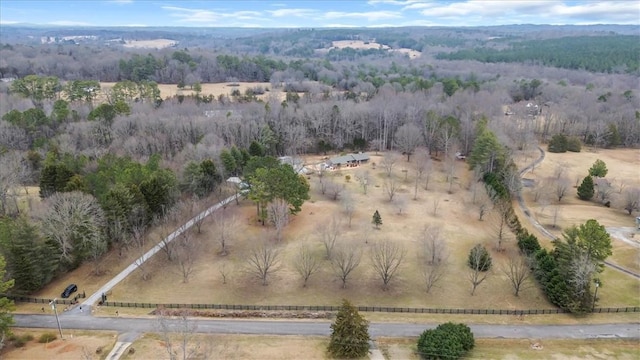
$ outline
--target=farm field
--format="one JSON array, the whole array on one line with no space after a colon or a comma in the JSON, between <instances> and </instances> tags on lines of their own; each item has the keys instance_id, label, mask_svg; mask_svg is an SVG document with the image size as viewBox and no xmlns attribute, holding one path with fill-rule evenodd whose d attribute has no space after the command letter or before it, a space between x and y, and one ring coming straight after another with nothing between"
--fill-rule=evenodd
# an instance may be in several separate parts
<instances>
[{"instance_id":1,"label":"farm field","mask_svg":"<svg viewBox=\"0 0 640 360\"><path fill-rule=\"evenodd\" d=\"M278 89L272 89L270 82L263 82L259 83L253 82L234 82L232 86L228 81L224 83L205 83L201 84L202 90L201 95L205 96L212 95L216 98L221 95L230 97L232 92L235 90L239 90L244 95L246 90L257 87L261 87L265 89L269 89L272 91L267 91L261 95L257 95L258 98L264 100L271 96L276 96L280 99L284 94ZM161 98L164 99L179 95L195 95L195 92L187 87L183 89L179 89L176 84L158 84ZM116 83L112 82L101 82L101 93L106 94Z\"/></svg>"}]
</instances>

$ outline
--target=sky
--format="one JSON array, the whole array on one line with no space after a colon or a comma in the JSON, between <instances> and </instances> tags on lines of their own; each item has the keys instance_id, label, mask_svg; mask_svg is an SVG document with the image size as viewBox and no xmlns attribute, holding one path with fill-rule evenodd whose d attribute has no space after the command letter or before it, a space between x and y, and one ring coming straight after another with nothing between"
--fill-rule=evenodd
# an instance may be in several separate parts
<instances>
[{"instance_id":1,"label":"sky","mask_svg":"<svg viewBox=\"0 0 640 360\"><path fill-rule=\"evenodd\" d=\"M247 0L207 1L183 0L78 0L64 1L0 0L0 26L19 23L68 26L152 26L298 28L347 27L446 26L476 26L522 24L582 25L591 24L640 24L640 0L606 1L496 0L491 1L483 0L327 0L251 1Z\"/></svg>"}]
</instances>

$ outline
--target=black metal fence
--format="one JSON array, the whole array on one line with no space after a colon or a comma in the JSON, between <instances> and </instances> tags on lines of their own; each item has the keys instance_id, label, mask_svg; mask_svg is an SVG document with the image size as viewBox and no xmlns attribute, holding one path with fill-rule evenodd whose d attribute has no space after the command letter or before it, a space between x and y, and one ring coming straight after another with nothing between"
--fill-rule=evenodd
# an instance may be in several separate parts
<instances>
[{"instance_id":1,"label":"black metal fence","mask_svg":"<svg viewBox=\"0 0 640 360\"><path fill-rule=\"evenodd\" d=\"M10 295L0 294L0 296L5 297L16 302L36 303L49 304L53 299L40 298L24 296L14 295ZM70 305L78 303L78 299L87 297L86 296L85 292L76 294L72 299L56 299L56 304L63 304Z\"/></svg>"},{"instance_id":2,"label":"black metal fence","mask_svg":"<svg viewBox=\"0 0 640 360\"><path fill-rule=\"evenodd\" d=\"M341 306L327 306L321 305L317 306L303 305L248 305L226 304L168 304L125 302L108 301L101 304L101 306L114 307L143 308L155 309L159 308L174 309L230 310L251 311L338 311ZM566 310L560 309L528 309L524 310L490 309L458 309L436 308L415 308L393 307L363 306L359 306L357 311L367 312L408 313L437 314L491 315L532 315L555 314L570 313ZM596 308L591 312L596 313L636 313L640 312L640 307L620 307L618 308ZM48 303L52 300L31 297L6 295L7 297L17 302ZM56 301L61 304L74 304L77 299L72 300L62 299ZM76 295L82 297L83 294Z\"/></svg>"}]
</instances>

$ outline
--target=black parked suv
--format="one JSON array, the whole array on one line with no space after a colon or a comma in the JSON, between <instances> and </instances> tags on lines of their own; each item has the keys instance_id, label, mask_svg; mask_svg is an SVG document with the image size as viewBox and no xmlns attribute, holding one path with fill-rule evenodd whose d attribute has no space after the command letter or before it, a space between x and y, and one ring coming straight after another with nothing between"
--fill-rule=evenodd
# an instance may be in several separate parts
<instances>
[{"instance_id":1,"label":"black parked suv","mask_svg":"<svg viewBox=\"0 0 640 360\"><path fill-rule=\"evenodd\" d=\"M77 291L77 285L73 284L71 284L62 292L61 296L62 298L66 298L70 297L71 294Z\"/></svg>"}]
</instances>

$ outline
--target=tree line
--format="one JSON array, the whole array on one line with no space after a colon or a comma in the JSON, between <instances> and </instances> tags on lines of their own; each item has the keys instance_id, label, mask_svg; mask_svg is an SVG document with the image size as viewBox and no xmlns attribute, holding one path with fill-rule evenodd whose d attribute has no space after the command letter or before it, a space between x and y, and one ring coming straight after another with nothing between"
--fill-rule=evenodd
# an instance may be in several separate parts
<instances>
[{"instance_id":1,"label":"tree line","mask_svg":"<svg viewBox=\"0 0 640 360\"><path fill-rule=\"evenodd\" d=\"M610 35L606 36L576 36L534 41L528 40L518 43L513 41L510 48L499 50L486 47L460 50L450 53L441 53L436 56L440 59L455 60L476 60L484 62L539 62L546 66L574 69L584 69L591 72L614 73L628 73L637 74L640 68L640 62L636 54L640 51L640 40L639 36L623 35Z\"/></svg>"}]
</instances>

